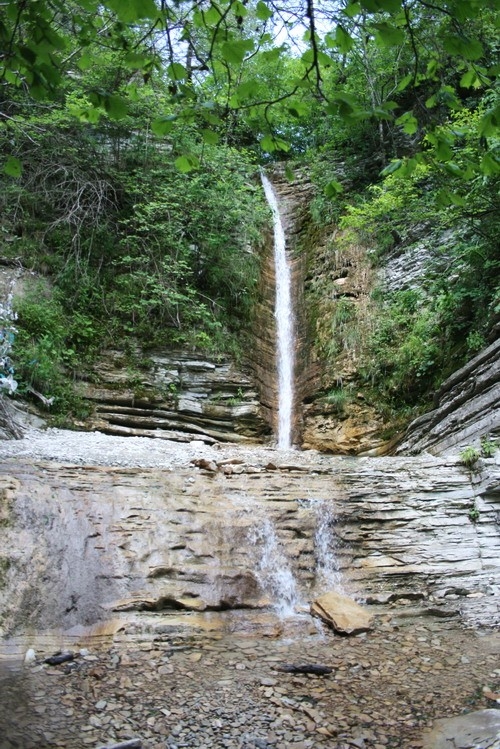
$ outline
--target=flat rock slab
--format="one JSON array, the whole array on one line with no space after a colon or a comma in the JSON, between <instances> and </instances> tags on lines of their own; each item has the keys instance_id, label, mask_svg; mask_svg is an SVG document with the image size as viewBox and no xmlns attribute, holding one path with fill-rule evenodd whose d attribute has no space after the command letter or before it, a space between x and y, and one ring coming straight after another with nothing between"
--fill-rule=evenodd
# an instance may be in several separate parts
<instances>
[{"instance_id":1,"label":"flat rock slab","mask_svg":"<svg viewBox=\"0 0 500 749\"><path fill-rule=\"evenodd\" d=\"M500 710L492 709L484 709L476 712L436 721L430 732L424 735L422 749L498 749L500 745Z\"/></svg>"},{"instance_id":2,"label":"flat rock slab","mask_svg":"<svg viewBox=\"0 0 500 749\"><path fill-rule=\"evenodd\" d=\"M311 613L324 621L336 631L340 633L349 635L364 632L371 629L373 618L364 608L351 598L342 594L335 592L330 592L321 596L311 604Z\"/></svg>"}]
</instances>

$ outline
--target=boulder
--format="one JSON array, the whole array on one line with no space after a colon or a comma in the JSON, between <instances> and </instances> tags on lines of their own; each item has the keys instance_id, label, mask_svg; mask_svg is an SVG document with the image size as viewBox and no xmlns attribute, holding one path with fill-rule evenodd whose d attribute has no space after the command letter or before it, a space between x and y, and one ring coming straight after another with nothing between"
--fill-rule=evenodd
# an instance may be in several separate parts
<instances>
[{"instance_id":1,"label":"boulder","mask_svg":"<svg viewBox=\"0 0 500 749\"><path fill-rule=\"evenodd\" d=\"M431 730L424 734L422 749L492 749L500 746L500 711L495 709L485 709L470 713L436 721Z\"/></svg>"},{"instance_id":2,"label":"boulder","mask_svg":"<svg viewBox=\"0 0 500 749\"><path fill-rule=\"evenodd\" d=\"M361 633L371 629L373 617L361 606L351 598L342 594L332 591L321 596L311 604L311 614L320 618L336 631L340 633L349 635Z\"/></svg>"}]
</instances>

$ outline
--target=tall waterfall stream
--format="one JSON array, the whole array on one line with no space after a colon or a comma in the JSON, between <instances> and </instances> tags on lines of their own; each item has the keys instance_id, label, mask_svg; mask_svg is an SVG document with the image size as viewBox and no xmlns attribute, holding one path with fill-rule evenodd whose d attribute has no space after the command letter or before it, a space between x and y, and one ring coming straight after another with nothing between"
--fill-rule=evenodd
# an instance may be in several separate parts
<instances>
[{"instance_id":1,"label":"tall waterfall stream","mask_svg":"<svg viewBox=\"0 0 500 749\"><path fill-rule=\"evenodd\" d=\"M278 385L278 422L277 445L279 449L289 449L292 444L292 426L294 391L293 385L294 369L294 321L291 294L291 274L290 265L287 257L285 232L281 219L277 197L271 184L267 177L262 173L262 182L267 200L273 214L274 232L274 254L276 293L275 310L277 345Z\"/></svg>"}]
</instances>

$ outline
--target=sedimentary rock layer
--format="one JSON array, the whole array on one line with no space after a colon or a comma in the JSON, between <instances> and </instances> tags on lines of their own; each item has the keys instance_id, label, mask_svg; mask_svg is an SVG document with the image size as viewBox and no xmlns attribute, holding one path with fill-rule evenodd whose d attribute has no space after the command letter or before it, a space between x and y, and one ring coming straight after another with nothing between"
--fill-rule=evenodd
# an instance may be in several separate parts
<instances>
[{"instance_id":1,"label":"sedimentary rock layer","mask_svg":"<svg viewBox=\"0 0 500 749\"><path fill-rule=\"evenodd\" d=\"M24 464L19 460L6 460L0 468L1 493L0 538L0 609L3 634L13 634L29 628L69 627L147 611L166 617L175 612L205 612L237 609L254 610L271 609L290 594L288 577L275 576L277 571L291 574L296 584L296 606L301 607L335 584L360 600L379 604L398 599L414 600L432 615L461 614L466 621L490 624L499 621L499 467L493 460L483 461L476 483L471 482L470 474L454 461L434 458L320 458L310 466L278 461L274 464L242 463L236 458L200 468L191 465L174 471L58 465L54 463Z\"/></svg>"}]
</instances>

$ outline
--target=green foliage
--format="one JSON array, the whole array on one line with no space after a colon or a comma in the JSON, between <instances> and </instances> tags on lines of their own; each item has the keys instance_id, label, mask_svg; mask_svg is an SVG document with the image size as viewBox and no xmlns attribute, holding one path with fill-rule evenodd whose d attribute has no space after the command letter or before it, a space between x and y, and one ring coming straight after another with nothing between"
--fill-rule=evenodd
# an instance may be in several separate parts
<instances>
[{"instance_id":1,"label":"green foliage","mask_svg":"<svg viewBox=\"0 0 500 749\"><path fill-rule=\"evenodd\" d=\"M491 458L495 454L499 447L498 441L493 440L486 435L481 436L480 444L481 456L484 458Z\"/></svg>"},{"instance_id":2,"label":"green foliage","mask_svg":"<svg viewBox=\"0 0 500 749\"><path fill-rule=\"evenodd\" d=\"M378 122L379 140L376 157L388 157L387 147L399 126L406 137L428 127L429 133L450 112L460 108L464 95L472 98L479 92L493 89L498 71L494 59L498 20L495 0L463 0L443 6L392 0L320 4L310 1L306 9L282 9L272 0L248 4L236 0L221 0L203 7L195 0L179 3L138 0L131 2L83 0L39 0L35 3L6 0L0 25L0 45L3 51L0 83L15 93L25 88L36 103L56 99L83 73L89 82L84 105L73 112L94 125L102 118L119 123L130 116L140 83L164 85L165 101L179 119L197 121L198 130L208 132L206 143L214 144L220 126L252 134L253 141L272 154L289 152L297 141L311 145L312 120L340 120L346 127L373 120ZM484 116L481 133L486 140L499 131L500 119L497 107ZM115 58L114 76L104 75L95 63L103 57L103 48ZM495 156L485 151L478 167L485 175L498 167ZM176 157L182 171L198 168L193 155L187 152ZM449 159L446 140L437 136L435 159ZM155 131L167 134L169 114L157 112ZM20 165L16 160L6 160L5 165L8 174L18 176ZM293 55L298 31L302 32L302 46ZM407 153L397 155L403 167ZM181 28L183 44L176 43ZM291 31L286 40L283 28ZM321 25L314 20L321 13Z\"/></svg>"},{"instance_id":3,"label":"green foliage","mask_svg":"<svg viewBox=\"0 0 500 749\"><path fill-rule=\"evenodd\" d=\"M342 387L335 387L328 392L325 398L326 403L332 407L336 415L341 416L343 415L347 404L349 402L351 395L349 391Z\"/></svg>"},{"instance_id":4,"label":"green foliage","mask_svg":"<svg viewBox=\"0 0 500 749\"><path fill-rule=\"evenodd\" d=\"M47 295L46 289L40 287L19 301L16 306L18 317L18 329L13 349L13 356L19 381L19 392L30 397L35 397L38 405L49 409L54 414L82 416L85 411L84 405L75 393L71 383L70 373L78 364L78 355L75 346L79 331L74 328L87 322L80 316L72 320L68 319L61 304Z\"/></svg>"},{"instance_id":5,"label":"green foliage","mask_svg":"<svg viewBox=\"0 0 500 749\"><path fill-rule=\"evenodd\" d=\"M469 469L473 469L476 465L481 456L481 454L479 450L471 446L466 446L460 453L459 457L460 463Z\"/></svg>"},{"instance_id":6,"label":"green foliage","mask_svg":"<svg viewBox=\"0 0 500 749\"><path fill-rule=\"evenodd\" d=\"M477 523L480 517L480 513L475 503L476 502L474 502L468 513L469 520L473 523Z\"/></svg>"}]
</instances>

